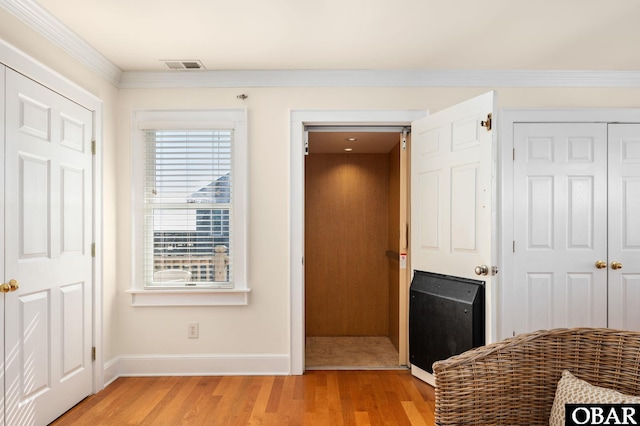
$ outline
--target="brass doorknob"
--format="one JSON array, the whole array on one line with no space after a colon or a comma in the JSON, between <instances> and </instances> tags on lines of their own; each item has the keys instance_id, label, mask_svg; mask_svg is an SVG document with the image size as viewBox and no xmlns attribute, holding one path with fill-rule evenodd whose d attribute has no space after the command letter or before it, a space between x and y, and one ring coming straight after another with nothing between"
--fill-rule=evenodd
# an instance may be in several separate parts
<instances>
[{"instance_id":1,"label":"brass doorknob","mask_svg":"<svg viewBox=\"0 0 640 426\"><path fill-rule=\"evenodd\" d=\"M19 282L14 279L13 279L9 281L10 291L15 291L19 289Z\"/></svg>"},{"instance_id":2,"label":"brass doorknob","mask_svg":"<svg viewBox=\"0 0 640 426\"><path fill-rule=\"evenodd\" d=\"M597 269L603 269L607 267L607 266L606 262L599 260L595 262L595 265Z\"/></svg>"},{"instance_id":3,"label":"brass doorknob","mask_svg":"<svg viewBox=\"0 0 640 426\"><path fill-rule=\"evenodd\" d=\"M15 291L19 288L19 284L14 278L7 283L0 284L0 293L6 293Z\"/></svg>"},{"instance_id":4,"label":"brass doorknob","mask_svg":"<svg viewBox=\"0 0 640 426\"><path fill-rule=\"evenodd\" d=\"M622 263L615 261L611 263L611 268L615 270L622 269L623 266Z\"/></svg>"}]
</instances>

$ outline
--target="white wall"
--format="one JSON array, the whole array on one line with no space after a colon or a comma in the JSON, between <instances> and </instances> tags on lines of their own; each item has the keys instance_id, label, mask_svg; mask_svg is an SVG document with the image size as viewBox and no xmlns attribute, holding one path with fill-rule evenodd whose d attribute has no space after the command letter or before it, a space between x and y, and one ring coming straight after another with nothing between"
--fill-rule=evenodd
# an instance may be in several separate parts
<instances>
[{"instance_id":1,"label":"white wall","mask_svg":"<svg viewBox=\"0 0 640 426\"><path fill-rule=\"evenodd\" d=\"M268 354L286 358L289 353L289 221L290 111L296 110L330 109L437 110L485 92L491 88L349 88L130 89L117 89L99 78L0 8L0 37L104 100L103 194L104 244L102 255L104 266L104 359L115 365L121 360L128 360L125 368L114 367L112 374L154 373L131 360L149 360L168 355L196 355L233 358L241 355L254 356L255 361ZM252 290L247 307L168 307L162 308L132 307L130 295L124 292L131 287L131 137L130 119L133 108L225 108L248 107L250 160L249 193L249 285ZM613 108L640 107L640 89L501 89L497 91L499 108ZM187 322L200 322L200 338L196 340L186 338ZM244 102L235 98L241 92L250 96ZM239 367L251 372L250 361Z\"/></svg>"},{"instance_id":2,"label":"white wall","mask_svg":"<svg viewBox=\"0 0 640 426\"><path fill-rule=\"evenodd\" d=\"M226 89L205 88L201 89L129 89L120 91L118 107L118 240L124 242L118 246L118 302L121 325L116 353L122 354L289 354L289 201L290 132L289 119L291 110L328 109L413 109L434 111L484 92L489 89L411 88L265 88ZM130 287L131 267L130 263L131 253L128 241L131 232L130 169L130 117L133 110L140 108L192 108L196 107L219 108L248 107L250 165L249 268L249 285L252 290L247 307L165 308L130 307L130 297L123 292ZM562 89L499 89L498 96L499 107L552 107L556 108L593 107L640 107L640 90ZM186 339L187 322L200 321L200 340ZM245 92L249 98L243 102L235 97Z\"/></svg>"}]
</instances>

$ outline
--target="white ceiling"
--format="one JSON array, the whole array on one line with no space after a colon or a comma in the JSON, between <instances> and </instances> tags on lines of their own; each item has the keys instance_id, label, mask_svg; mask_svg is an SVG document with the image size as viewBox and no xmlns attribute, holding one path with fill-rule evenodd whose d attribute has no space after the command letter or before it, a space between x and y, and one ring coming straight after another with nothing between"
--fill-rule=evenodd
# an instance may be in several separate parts
<instances>
[{"instance_id":1,"label":"white ceiling","mask_svg":"<svg viewBox=\"0 0 640 426\"><path fill-rule=\"evenodd\" d=\"M208 70L378 70L640 70L640 24L640 0L630 0L304 0L32 0L38 3L123 71L156 71L169 69L160 60L200 60Z\"/></svg>"}]
</instances>

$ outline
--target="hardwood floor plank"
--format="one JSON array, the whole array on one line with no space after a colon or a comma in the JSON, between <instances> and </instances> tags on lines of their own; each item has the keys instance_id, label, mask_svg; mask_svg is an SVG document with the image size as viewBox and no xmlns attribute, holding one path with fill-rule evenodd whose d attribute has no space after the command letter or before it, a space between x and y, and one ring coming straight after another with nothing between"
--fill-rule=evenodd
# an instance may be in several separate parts
<instances>
[{"instance_id":1,"label":"hardwood floor plank","mask_svg":"<svg viewBox=\"0 0 640 426\"><path fill-rule=\"evenodd\" d=\"M210 407L216 407L221 397L212 395L220 380L220 377L199 377L197 385L192 391L187 400L183 402L181 409L182 413L182 417L177 424L184 425L205 425L204 418L207 412Z\"/></svg>"},{"instance_id":2,"label":"hardwood floor plank","mask_svg":"<svg viewBox=\"0 0 640 426\"><path fill-rule=\"evenodd\" d=\"M280 403L284 385L285 377L279 376L274 378L273 384L271 389L268 403L266 409L266 413L277 413Z\"/></svg>"},{"instance_id":3,"label":"hardwood floor plank","mask_svg":"<svg viewBox=\"0 0 640 426\"><path fill-rule=\"evenodd\" d=\"M366 412L367 409L365 399L365 395L361 387L360 378L362 372L353 371L348 373L347 378L349 385L349 394L352 400L353 408L355 412Z\"/></svg>"},{"instance_id":4,"label":"hardwood floor plank","mask_svg":"<svg viewBox=\"0 0 640 426\"><path fill-rule=\"evenodd\" d=\"M117 380L103 391L86 399L54 422L52 426L153 425L171 426L176 425L262 425L266 426L301 425L339 426L374 425L434 425L434 392L430 386L413 377L406 370L384 371L317 371L308 372L301 376L224 376L202 377L124 377Z\"/></svg>"},{"instance_id":5,"label":"hardwood floor plank","mask_svg":"<svg viewBox=\"0 0 640 426\"><path fill-rule=\"evenodd\" d=\"M295 424L294 422L304 418L304 399L301 393L302 383L301 376L287 376L284 380L283 390L276 425L282 425Z\"/></svg>"},{"instance_id":6,"label":"hardwood floor plank","mask_svg":"<svg viewBox=\"0 0 640 426\"><path fill-rule=\"evenodd\" d=\"M301 384L304 403L305 412L316 412L316 400L315 396L316 392L316 387L318 379L323 373L307 376L307 380L299 380L300 384Z\"/></svg>"},{"instance_id":7,"label":"hardwood floor plank","mask_svg":"<svg viewBox=\"0 0 640 426\"><path fill-rule=\"evenodd\" d=\"M426 426L427 424L421 413L417 409L415 404L411 401L403 401L402 404L405 411L412 425L417 426Z\"/></svg>"},{"instance_id":8,"label":"hardwood floor plank","mask_svg":"<svg viewBox=\"0 0 640 426\"><path fill-rule=\"evenodd\" d=\"M146 425L151 425L158 424L159 420L170 424L179 424L191 407L195 407L195 402L192 398L194 397L194 392L202 392L198 387L198 383L201 377L191 377L186 380L181 380L178 378L173 382L174 386L167 392L163 394L161 398L152 410L147 413L139 420L137 418L135 424ZM139 415L143 415L142 411Z\"/></svg>"},{"instance_id":9,"label":"hardwood floor plank","mask_svg":"<svg viewBox=\"0 0 640 426\"><path fill-rule=\"evenodd\" d=\"M368 413L367 412L357 411L359 412L355 412L356 424L358 426L370 426L371 424Z\"/></svg>"},{"instance_id":10,"label":"hardwood floor plank","mask_svg":"<svg viewBox=\"0 0 640 426\"><path fill-rule=\"evenodd\" d=\"M166 387L155 392L146 392L139 397L134 405L128 410L129 420L131 424L140 425L148 425L157 419L165 419L169 422L176 422L178 415L178 410L173 407L179 407L188 393L190 388L195 387L195 381L198 378L189 377L186 381L179 377L173 377L169 379Z\"/></svg>"},{"instance_id":11,"label":"hardwood floor plank","mask_svg":"<svg viewBox=\"0 0 640 426\"><path fill-rule=\"evenodd\" d=\"M250 377L233 377L229 376L222 379L223 382L228 384L217 408L216 413L217 415L213 424L218 424L222 425L229 424L247 424L241 422L242 411L245 410L248 402L249 390L252 378Z\"/></svg>"},{"instance_id":12,"label":"hardwood floor plank","mask_svg":"<svg viewBox=\"0 0 640 426\"><path fill-rule=\"evenodd\" d=\"M136 424L129 422L127 415L127 409L133 409L138 406L138 401L142 394L150 394L146 390L153 389L156 391L163 388L163 382L170 380L166 377L160 378L132 378L129 385L124 385L122 390L113 398L104 399L95 410L91 410L86 418L87 424L114 424L119 419L128 419L122 424ZM81 417L80 421L84 421L85 417Z\"/></svg>"},{"instance_id":13,"label":"hardwood floor plank","mask_svg":"<svg viewBox=\"0 0 640 426\"><path fill-rule=\"evenodd\" d=\"M253 425L263 425L264 415L267 411L271 390L273 387L274 377L259 377L254 380L259 387L257 396L250 415L248 424Z\"/></svg>"}]
</instances>

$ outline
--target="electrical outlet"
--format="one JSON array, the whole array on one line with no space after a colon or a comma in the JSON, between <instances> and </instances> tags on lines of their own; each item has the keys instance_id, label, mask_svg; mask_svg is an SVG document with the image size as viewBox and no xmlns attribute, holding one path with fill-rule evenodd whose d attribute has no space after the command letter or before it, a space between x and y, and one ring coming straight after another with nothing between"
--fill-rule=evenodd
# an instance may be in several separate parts
<instances>
[{"instance_id":1,"label":"electrical outlet","mask_svg":"<svg viewBox=\"0 0 640 426\"><path fill-rule=\"evenodd\" d=\"M199 336L199 323L195 322L197 323L189 323L188 326L188 332L187 334L189 339L197 339Z\"/></svg>"}]
</instances>

